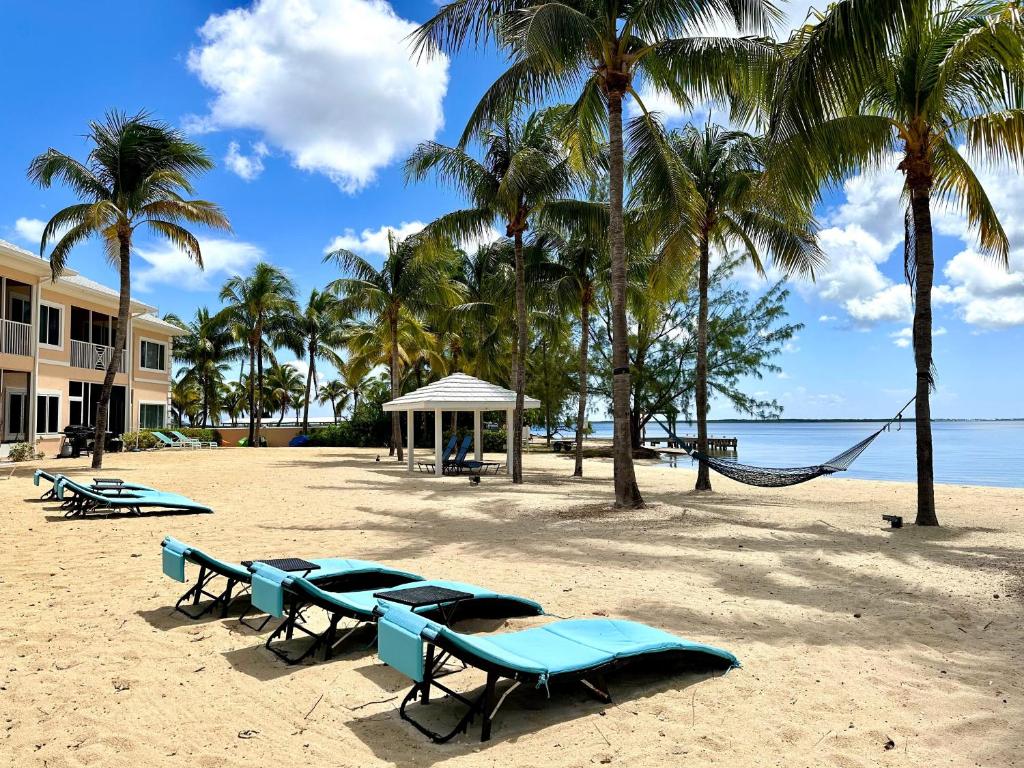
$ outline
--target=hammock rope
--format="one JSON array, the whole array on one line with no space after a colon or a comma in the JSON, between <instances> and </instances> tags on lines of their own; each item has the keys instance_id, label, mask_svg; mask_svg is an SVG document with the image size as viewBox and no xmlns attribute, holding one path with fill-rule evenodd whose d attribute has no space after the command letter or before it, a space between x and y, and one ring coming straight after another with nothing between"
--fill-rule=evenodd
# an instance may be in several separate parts
<instances>
[{"instance_id":1,"label":"hammock rope","mask_svg":"<svg viewBox=\"0 0 1024 768\"><path fill-rule=\"evenodd\" d=\"M784 487L799 484L826 475L848 470L853 463L872 443L881 433L889 430L893 424L897 424L897 431L901 431L903 413L916 398L912 398L899 412L877 430L856 444L823 463L818 465L799 467L777 468L754 466L717 458L705 454L695 449L688 449L669 427L656 418L653 419L670 435L671 439L695 460L704 462L713 470L729 478L745 484L761 487Z\"/></svg>"}]
</instances>

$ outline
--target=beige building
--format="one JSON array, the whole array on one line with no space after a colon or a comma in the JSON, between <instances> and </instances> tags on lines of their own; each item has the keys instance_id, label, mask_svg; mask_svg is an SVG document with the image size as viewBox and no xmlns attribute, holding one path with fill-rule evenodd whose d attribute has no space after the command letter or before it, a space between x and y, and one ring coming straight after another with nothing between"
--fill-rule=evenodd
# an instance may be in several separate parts
<instances>
[{"instance_id":1,"label":"beige building","mask_svg":"<svg viewBox=\"0 0 1024 768\"><path fill-rule=\"evenodd\" d=\"M53 453L64 427L75 424L94 424L97 404L117 322L118 292L68 270L54 282L48 261L0 239L0 442L7 443L41 440L40 449ZM108 427L114 434L169 424L172 342L182 330L157 318L155 308L132 299L131 319L124 354L114 381Z\"/></svg>"}]
</instances>

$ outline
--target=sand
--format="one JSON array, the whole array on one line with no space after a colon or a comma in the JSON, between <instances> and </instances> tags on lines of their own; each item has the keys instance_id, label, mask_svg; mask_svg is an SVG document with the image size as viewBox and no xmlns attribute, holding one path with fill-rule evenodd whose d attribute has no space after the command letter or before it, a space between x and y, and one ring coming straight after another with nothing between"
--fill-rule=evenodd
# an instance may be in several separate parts
<instances>
[{"instance_id":1,"label":"sand","mask_svg":"<svg viewBox=\"0 0 1024 768\"><path fill-rule=\"evenodd\" d=\"M215 507L215 515L65 520L52 504L38 503L28 467L0 485L0 764L27 766L566 766L1006 766L1024 764L1024 614L1020 577L1024 560L1024 490L941 486L937 492L942 528L890 530L879 520L882 512L913 516L913 485L828 479L785 490L752 489L715 477L715 494L692 496L693 472L645 463L637 471L650 508L631 512L609 509L610 461L588 460L585 481L570 480L571 458L546 454L528 454L525 486L490 477L474 488L463 478L412 476L370 451L339 449L221 449L214 452L111 455L103 472L190 495ZM744 666L725 675L612 677L613 705L603 705L572 688L551 699L522 689L511 695L496 720L493 741L480 745L478 726L444 746L429 743L396 715L407 681L358 646L329 662L287 668L260 647L264 636L239 626L236 615L193 622L170 611L183 586L161 575L159 543L169 533L227 559L280 555L345 556L379 560L439 578L464 580L535 598L558 617L603 615L636 619L734 651ZM455 711L441 701L428 710L438 727ZM48 463L85 479L85 460ZM472 691L480 676L462 671L448 682ZM509 631L538 619L480 628Z\"/></svg>"}]
</instances>

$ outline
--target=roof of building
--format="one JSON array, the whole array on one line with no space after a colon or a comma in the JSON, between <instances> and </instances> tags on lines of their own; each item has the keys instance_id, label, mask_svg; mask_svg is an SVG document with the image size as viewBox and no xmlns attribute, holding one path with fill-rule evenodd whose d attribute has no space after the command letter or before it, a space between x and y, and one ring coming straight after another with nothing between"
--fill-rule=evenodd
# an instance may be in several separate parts
<instances>
[{"instance_id":1,"label":"roof of building","mask_svg":"<svg viewBox=\"0 0 1024 768\"><path fill-rule=\"evenodd\" d=\"M515 406L516 393L512 391L463 373L455 373L393 400L383 404L383 411L421 411L444 410L475 411L506 410ZM536 398L526 397L524 401L524 409L539 408L541 403Z\"/></svg>"},{"instance_id":2,"label":"roof of building","mask_svg":"<svg viewBox=\"0 0 1024 768\"><path fill-rule=\"evenodd\" d=\"M135 322L140 322L158 328L169 335L176 336L186 335L188 332L179 326L168 322L151 313L146 313L135 317Z\"/></svg>"}]
</instances>

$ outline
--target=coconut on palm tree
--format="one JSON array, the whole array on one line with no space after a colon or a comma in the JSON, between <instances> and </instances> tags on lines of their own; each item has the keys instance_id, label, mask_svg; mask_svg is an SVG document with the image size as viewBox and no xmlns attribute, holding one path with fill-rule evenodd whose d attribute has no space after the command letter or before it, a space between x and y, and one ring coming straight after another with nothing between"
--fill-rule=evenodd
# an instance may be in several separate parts
<instances>
[{"instance_id":1,"label":"coconut on palm tree","mask_svg":"<svg viewBox=\"0 0 1024 768\"><path fill-rule=\"evenodd\" d=\"M403 338L408 340L422 327L416 315L428 311L432 306L456 304L459 295L457 286L451 278L454 251L415 235L400 241L390 230L388 236L389 253L379 269L360 256L341 248L326 255L325 260L335 261L348 275L334 280L327 288L342 298L344 313L365 318L361 323L354 323L347 332L348 344L355 355L363 357L380 355L383 359L372 361L385 363L389 368L392 399L399 396L403 358ZM392 414L392 448L401 463L403 459L401 424L398 412ZM412 358L404 356L405 363Z\"/></svg>"},{"instance_id":2,"label":"coconut on palm tree","mask_svg":"<svg viewBox=\"0 0 1024 768\"><path fill-rule=\"evenodd\" d=\"M621 3L610 0L591 0L577 5L549 0L491 4L468 0L456 0L443 7L413 34L420 51L455 50L470 42L481 45L496 41L509 55L512 64L487 91L471 117L463 139L512 112L513 105L521 101L542 102L557 94L571 94L574 103L566 116L573 128L569 146L585 146L607 129L609 141L609 217L610 283L613 330L613 410L615 430L614 464L616 505L635 507L643 505L633 466L629 418L629 363L626 300L627 271L623 211L624 177L623 103L632 97L646 115L638 90L641 85L671 95L682 106L689 108L691 92L703 99L722 99L750 88L746 70L737 65L766 59L773 46L750 38L717 37L701 34L720 26L736 26L742 32L768 32L780 14L768 0L713 2L709 0L655 0L645 3Z\"/></svg>"},{"instance_id":3,"label":"coconut on palm tree","mask_svg":"<svg viewBox=\"0 0 1024 768\"><path fill-rule=\"evenodd\" d=\"M125 347L130 320L131 260L135 235L139 227L170 242L202 269L201 243L185 226L195 224L228 230L230 224L220 208L209 201L185 199L193 192L192 180L214 166L202 146L187 140L181 132L143 113L131 116L111 111L102 122L90 122L87 138L92 146L84 163L53 148L33 159L28 170L29 178L46 189L57 181L69 187L81 201L54 214L44 228L40 245L40 255L45 255L48 245L56 240L49 257L54 278L59 277L75 246L94 236L100 239L111 262L119 271L118 322L114 329L113 350L106 368L97 410L92 468L102 468L109 403L114 379Z\"/></svg>"},{"instance_id":4,"label":"coconut on palm tree","mask_svg":"<svg viewBox=\"0 0 1024 768\"><path fill-rule=\"evenodd\" d=\"M265 262L258 262L248 276L235 275L226 281L219 296L226 304L223 314L238 336L244 340L249 360L248 412L250 416L248 446L259 447L262 420L266 405L263 400L265 382L263 362L268 346L268 336L280 335L297 312L294 284L280 269Z\"/></svg>"},{"instance_id":5,"label":"coconut on palm tree","mask_svg":"<svg viewBox=\"0 0 1024 768\"><path fill-rule=\"evenodd\" d=\"M668 218L677 220L684 233L670 235L670 239L694 242L697 251L698 301L694 394L697 429L697 450L704 455L708 454L707 420L709 407L708 340L708 303L711 248L723 254L739 250L763 276L763 256L771 256L775 265L788 274L813 275L813 269L824 261L812 230L813 216L808 204L795 202L793 195L774 186L780 181L765 171L769 161L764 140L741 131L727 130L708 121L702 128L691 125L669 135L664 143L669 152L638 153L636 165L659 164L662 168L634 167L635 177L642 180L635 189L640 206L656 207L666 201L671 209L674 189L687 189L686 208L668 211ZM707 462L700 460L695 490L712 490Z\"/></svg>"},{"instance_id":6,"label":"coconut on palm tree","mask_svg":"<svg viewBox=\"0 0 1024 768\"><path fill-rule=\"evenodd\" d=\"M516 336L512 359L513 381L516 397L513 427L513 483L522 483L521 462L526 349L528 340L524 240L531 219L547 201L565 192L571 181L570 166L565 148L556 131L564 109L550 109L517 119L506 116L477 132L483 150L483 160L477 160L462 147L449 147L430 141L420 145L406 163L406 176L420 181L429 173L435 173L440 181L455 188L468 199L471 207L446 214L428 226L427 232L455 242L464 242L485 236L498 223L503 224L514 245Z\"/></svg>"},{"instance_id":7,"label":"coconut on palm tree","mask_svg":"<svg viewBox=\"0 0 1024 768\"><path fill-rule=\"evenodd\" d=\"M904 258L906 276L913 293L913 352L916 371L917 525L938 525L935 505L930 400L933 383L932 328L932 292L934 272L932 199L964 212L971 227L977 232L981 252L1006 265L1010 245L997 215L971 163L1007 163L1024 167L1024 36L1016 3L987 1L959 4L944 0L905 0L892 12L892 0L838 0L817 23L798 30L787 47L790 57L784 62L777 82L773 132L789 160L785 165L790 183L802 185L805 193L816 194L822 182L837 185L852 172L898 160L896 167L903 175L906 204Z\"/></svg>"}]
</instances>

